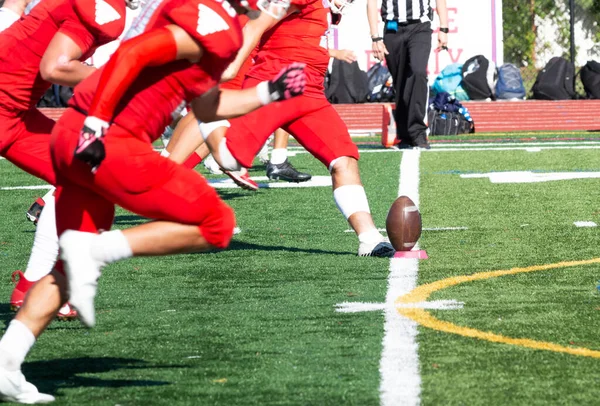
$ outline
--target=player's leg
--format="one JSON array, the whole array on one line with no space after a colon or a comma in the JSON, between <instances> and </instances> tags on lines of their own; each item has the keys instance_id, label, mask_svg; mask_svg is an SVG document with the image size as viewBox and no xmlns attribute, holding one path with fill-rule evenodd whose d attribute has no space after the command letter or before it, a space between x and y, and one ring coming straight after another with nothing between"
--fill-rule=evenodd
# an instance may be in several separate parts
<instances>
[{"instance_id":1,"label":"player's leg","mask_svg":"<svg viewBox=\"0 0 600 406\"><path fill-rule=\"evenodd\" d=\"M238 118L230 120L230 126L224 135L215 133L203 134L209 147L215 158L224 169L235 169L241 167L251 168L254 159L272 133L277 129L308 111L304 102L306 96L299 96L288 100L270 104ZM247 78L243 87L252 87L259 83L259 79Z\"/></svg>"},{"instance_id":2,"label":"player's leg","mask_svg":"<svg viewBox=\"0 0 600 406\"><path fill-rule=\"evenodd\" d=\"M68 110L70 120L61 121L53 133L53 146L54 162L60 173L72 182L89 189L128 210L143 216L160 220L121 231L117 230L100 234L68 230L60 238L61 257L65 263L71 292L70 301L79 310L81 320L89 326L95 322L93 301L96 291L96 283L102 266L132 256L161 255L184 252L193 252L226 247L232 235L235 224L233 212L218 196L216 192L198 172L183 167L155 153L150 144L135 138L114 124L110 129L105 140L106 158L96 173L92 176L88 165L74 158L72 152L77 144L78 128L82 125L83 115Z\"/></svg>"},{"instance_id":3,"label":"player's leg","mask_svg":"<svg viewBox=\"0 0 600 406\"><path fill-rule=\"evenodd\" d=\"M309 180L313 177L307 173L299 172L288 160L288 143L289 135L284 129L276 129L274 136L274 145L269 162L267 164L266 173L270 180L282 180L290 182L304 182Z\"/></svg>"},{"instance_id":4,"label":"player's leg","mask_svg":"<svg viewBox=\"0 0 600 406\"><path fill-rule=\"evenodd\" d=\"M394 254L394 249L382 236L373 222L367 197L360 178L358 166L358 149L351 139L345 125L335 110L326 100L313 99L313 103L322 105L322 108L305 115L289 124L286 129L313 155L329 168L332 178L334 199L339 210L345 217L359 238L359 246L358 255L363 256L377 256L388 257Z\"/></svg>"},{"instance_id":5,"label":"player's leg","mask_svg":"<svg viewBox=\"0 0 600 406\"><path fill-rule=\"evenodd\" d=\"M0 398L24 402L31 399L52 400L38 393L34 386L26 382L20 370L23 361L37 338L51 322L59 309L67 301L67 281L64 274L59 270L63 264L59 263L56 270L45 276L31 288L21 308L0 341ZM64 182L63 187L58 188L56 197L57 207L58 231L61 232L68 228L85 230L90 233L97 232L100 227L109 228L112 223L114 212L114 205L101 197L69 182Z\"/></svg>"}]
</instances>

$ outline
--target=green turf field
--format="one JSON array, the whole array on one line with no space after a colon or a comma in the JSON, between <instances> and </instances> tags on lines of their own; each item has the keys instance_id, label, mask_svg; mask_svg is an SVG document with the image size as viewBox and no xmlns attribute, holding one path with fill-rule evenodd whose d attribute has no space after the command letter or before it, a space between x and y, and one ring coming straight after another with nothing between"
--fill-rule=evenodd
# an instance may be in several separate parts
<instances>
[{"instance_id":1,"label":"green turf field","mask_svg":"<svg viewBox=\"0 0 600 406\"><path fill-rule=\"evenodd\" d=\"M600 137L590 133L527 134L434 139L432 150L419 153L418 172L402 174L417 181L424 230L419 244L431 257L425 261L357 258L357 240L334 204L330 187L262 189L256 193L223 188L221 196L235 209L241 233L233 238L229 251L158 258L138 258L107 266L100 283L97 328L88 331L77 322L54 322L35 347L22 370L39 389L57 396L57 405L391 405L409 404L438 405L598 405L600 393L600 295L596 287L600 277L600 262L580 262L600 258L600 214ZM35 228L23 215L29 205L43 190L1 189L43 184L0 160L0 256L5 282L0 285L0 314L4 327L12 317L8 303L11 271L25 268ZM398 194L402 151L382 151L373 139L361 138L361 172L377 226L384 227L387 210ZM415 269L415 284L422 286L440 281L426 298L389 276ZM290 158L298 168L325 177L328 171L309 155L294 147L298 154ZM352 305L371 303L380 310L337 313L336 305L346 302ZM114 227L125 228L146 220L120 210ZM462 283L454 277L517 268L511 275L483 274ZM418 308L451 300L458 308L442 310ZM403 299L388 294L394 285L407 290ZM396 299L411 303L413 294L419 304L394 307ZM411 340L415 342L394 352L385 349ZM264 177L264 168L258 164L250 174ZM381 367L398 364L398 370Z\"/></svg>"}]
</instances>

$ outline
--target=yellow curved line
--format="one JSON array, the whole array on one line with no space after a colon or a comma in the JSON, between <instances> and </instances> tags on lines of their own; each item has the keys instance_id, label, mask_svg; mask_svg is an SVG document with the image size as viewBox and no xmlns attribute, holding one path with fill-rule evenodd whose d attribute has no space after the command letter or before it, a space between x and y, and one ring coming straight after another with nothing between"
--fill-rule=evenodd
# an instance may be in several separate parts
<instances>
[{"instance_id":1,"label":"yellow curved line","mask_svg":"<svg viewBox=\"0 0 600 406\"><path fill-rule=\"evenodd\" d=\"M567 347L552 343L520 338L513 338L458 325L438 319L424 309L397 307L397 311L401 314L412 319L421 325L435 330L488 341L524 347L539 350L544 350L581 356L600 358L600 351L579 347ZM416 303L426 301L433 292L463 283L522 273L594 264L600 263L600 257L588 260L559 262L559 263L495 271L484 272L468 275L452 277L419 286L409 293L398 298L395 303L400 304Z\"/></svg>"}]
</instances>

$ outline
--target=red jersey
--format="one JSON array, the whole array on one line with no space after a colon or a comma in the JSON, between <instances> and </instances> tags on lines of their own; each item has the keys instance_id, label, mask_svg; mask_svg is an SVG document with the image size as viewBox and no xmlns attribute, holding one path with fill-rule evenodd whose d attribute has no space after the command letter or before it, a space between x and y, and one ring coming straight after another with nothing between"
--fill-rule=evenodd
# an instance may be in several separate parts
<instances>
[{"instance_id":1,"label":"red jersey","mask_svg":"<svg viewBox=\"0 0 600 406\"><path fill-rule=\"evenodd\" d=\"M117 39L125 27L125 2L121 0L43 0L26 16L0 34L0 42L2 49L0 56L0 107L16 110L27 110L36 104L51 84L40 77L39 70L40 62L50 42L56 33L65 34L79 46L83 54L82 61L92 55L97 47Z\"/></svg>"},{"instance_id":2,"label":"red jersey","mask_svg":"<svg viewBox=\"0 0 600 406\"><path fill-rule=\"evenodd\" d=\"M295 62L306 63L305 71L307 79L304 95L314 97L324 97L324 78L328 68L329 56L326 36L330 26L330 12L328 0L293 0L292 4L300 10L288 16L263 35L259 44L259 50L254 60L254 66L246 75L263 81L272 78L283 68L289 64Z\"/></svg>"},{"instance_id":3,"label":"red jersey","mask_svg":"<svg viewBox=\"0 0 600 406\"><path fill-rule=\"evenodd\" d=\"M157 67L148 67L142 70L121 99L116 109L112 122L127 130L138 138L148 141L156 140L165 128L185 105L211 88L217 85L225 68L233 61L242 43L242 33L235 10L224 0L149 0L137 17L123 40L123 44L129 39L143 33L169 25L174 24L182 28L200 44L204 52L198 64L183 60L176 61ZM87 112L91 105L103 68L80 83L76 88L70 105L81 111Z\"/></svg>"}]
</instances>

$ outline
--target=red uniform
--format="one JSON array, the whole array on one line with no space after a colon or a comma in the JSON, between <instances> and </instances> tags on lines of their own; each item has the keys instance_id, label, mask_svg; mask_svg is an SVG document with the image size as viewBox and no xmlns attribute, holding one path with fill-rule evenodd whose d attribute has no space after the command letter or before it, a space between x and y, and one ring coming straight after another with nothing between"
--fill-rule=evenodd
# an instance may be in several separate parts
<instances>
[{"instance_id":1,"label":"red uniform","mask_svg":"<svg viewBox=\"0 0 600 406\"><path fill-rule=\"evenodd\" d=\"M116 64L121 55L118 49L109 63L77 86L68 110L57 123L52 135L51 150L58 177L57 226L59 235L66 229L94 232L100 229L110 230L114 214L114 203L145 217L188 224L198 225L205 239L214 246L225 247L231 237L235 223L233 212L219 197L202 176L161 156L154 151L151 144L171 121L174 113L181 107L217 84L224 70L234 58L242 43L242 34L235 13L227 8L228 3L214 0L150 0L134 22L131 29L121 47L125 49L132 44L147 44L149 36L161 31L161 27L174 24L182 28L202 46L204 52L200 61L195 64L182 60L143 69L122 96L111 117L97 117L113 122L104 138L106 157L95 174L91 174L90 167L73 156L85 116L90 111L97 108L99 97L94 98L97 86L100 95L112 76L123 74L125 67ZM114 69L110 75L101 76L105 69ZM120 89L104 89L106 95Z\"/></svg>"},{"instance_id":2,"label":"red uniform","mask_svg":"<svg viewBox=\"0 0 600 406\"><path fill-rule=\"evenodd\" d=\"M276 74L281 68L294 61L306 64L305 70L307 78L306 88L303 95L279 103L271 104L242 117L232 120L227 133L227 147L235 158L245 167L250 167L254 158L270 135L278 128L282 128L291 134L310 152L328 167L337 157L348 156L358 159L358 149L351 139L346 126L324 95L324 78L328 67L329 59L326 34L329 29L330 10L323 0L300 0L293 3L300 11L290 15L264 34L261 40L254 64L247 74L243 87L252 87Z\"/></svg>"},{"instance_id":3,"label":"red uniform","mask_svg":"<svg viewBox=\"0 0 600 406\"><path fill-rule=\"evenodd\" d=\"M100 46L118 38L125 26L125 2L121 0L44 0L34 8L30 14L0 34L0 43L2 47L0 58L0 154L16 165L54 185L55 177L50 160L48 144L54 121L46 117L34 107L51 84L40 77L39 70L41 60L50 42L56 33L64 34L74 41L80 48L83 54L81 60L85 60ZM97 10L102 10L102 14L96 15Z\"/></svg>"},{"instance_id":4,"label":"red uniform","mask_svg":"<svg viewBox=\"0 0 600 406\"><path fill-rule=\"evenodd\" d=\"M254 64L254 58L256 54L256 50L255 49L245 61L238 72L236 76L232 79L226 82L222 83L219 87L224 89L241 90L246 74ZM248 16L242 15L238 17L242 29L249 20Z\"/></svg>"}]
</instances>

